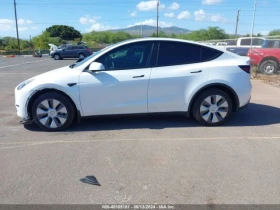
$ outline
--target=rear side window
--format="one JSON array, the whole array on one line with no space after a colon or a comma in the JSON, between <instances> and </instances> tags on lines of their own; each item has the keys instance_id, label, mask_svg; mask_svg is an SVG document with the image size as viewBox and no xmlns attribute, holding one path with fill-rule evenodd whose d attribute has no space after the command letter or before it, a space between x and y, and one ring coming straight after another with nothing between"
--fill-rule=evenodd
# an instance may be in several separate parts
<instances>
[{"instance_id":1,"label":"rear side window","mask_svg":"<svg viewBox=\"0 0 280 210\"><path fill-rule=\"evenodd\" d=\"M251 43L251 39L242 39L240 43L240 45L250 45Z\"/></svg>"},{"instance_id":2,"label":"rear side window","mask_svg":"<svg viewBox=\"0 0 280 210\"><path fill-rule=\"evenodd\" d=\"M253 38L252 41L252 45L262 46L261 45L263 44L264 40L259 38ZM240 43L240 45L244 45L242 46L247 45L251 45L251 38L245 38L247 39L242 39Z\"/></svg>"},{"instance_id":3,"label":"rear side window","mask_svg":"<svg viewBox=\"0 0 280 210\"><path fill-rule=\"evenodd\" d=\"M221 51L206 47L201 47L201 62L211 61L212 60L222 55L224 53L222 52Z\"/></svg>"},{"instance_id":4,"label":"rear side window","mask_svg":"<svg viewBox=\"0 0 280 210\"><path fill-rule=\"evenodd\" d=\"M160 42L160 43L157 66L164 66L179 65L196 63L209 61L214 59L218 57L224 53L220 51L215 49L214 49L198 45L188 43L176 42L170 42L166 41L164 42Z\"/></svg>"},{"instance_id":5,"label":"rear side window","mask_svg":"<svg viewBox=\"0 0 280 210\"><path fill-rule=\"evenodd\" d=\"M158 60L158 65L156 66L163 66L178 65L196 63L200 62L200 58L201 48L199 45L192 44L179 42L175 42L163 41L164 42L160 42L160 46Z\"/></svg>"}]
</instances>

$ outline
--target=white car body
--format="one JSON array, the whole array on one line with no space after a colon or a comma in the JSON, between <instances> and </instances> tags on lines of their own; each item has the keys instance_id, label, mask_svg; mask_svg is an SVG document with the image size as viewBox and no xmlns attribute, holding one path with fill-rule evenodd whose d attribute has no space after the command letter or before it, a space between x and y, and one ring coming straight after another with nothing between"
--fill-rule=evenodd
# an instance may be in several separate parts
<instances>
[{"instance_id":1,"label":"white car body","mask_svg":"<svg viewBox=\"0 0 280 210\"><path fill-rule=\"evenodd\" d=\"M221 85L230 89L234 94L238 103L236 110L248 104L251 96L251 90L250 75L238 67L240 65L249 65L249 58L243 58L227 51L223 51L222 55L212 61L190 64L136 69L92 72L85 70L90 64L107 52L120 46L141 41L173 41L175 39L159 38L148 38L144 39L136 39L123 42L110 46L91 56L85 61L77 67L73 68L67 66L33 77L32 81L19 90L21 84L15 88L15 102L18 116L26 121L32 118L28 108L29 103L33 95L43 90L58 90L70 97L81 117L100 115L123 114L148 113L167 112L189 112L192 100L197 93L204 88L216 85ZM199 44L182 40L175 40L177 42Z\"/></svg>"}]
</instances>

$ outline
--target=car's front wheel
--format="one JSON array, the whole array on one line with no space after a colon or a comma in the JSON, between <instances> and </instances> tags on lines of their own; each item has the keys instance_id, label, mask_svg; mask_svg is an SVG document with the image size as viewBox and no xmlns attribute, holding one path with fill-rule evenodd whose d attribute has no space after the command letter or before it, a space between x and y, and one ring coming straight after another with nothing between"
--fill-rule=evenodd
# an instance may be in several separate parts
<instances>
[{"instance_id":1,"label":"car's front wheel","mask_svg":"<svg viewBox=\"0 0 280 210\"><path fill-rule=\"evenodd\" d=\"M213 89L215 88L204 91L196 97L194 103L192 111L194 117L200 124L208 126L215 126L220 125L226 121L232 112L232 101L228 95L223 91L216 89Z\"/></svg>"},{"instance_id":2,"label":"car's front wheel","mask_svg":"<svg viewBox=\"0 0 280 210\"><path fill-rule=\"evenodd\" d=\"M56 131L63 130L69 127L72 123L74 118L75 112L74 106L73 105L69 99L62 94L55 92L50 92L42 95L37 98L34 102L32 108L32 115L36 124L42 129L46 131Z\"/></svg>"},{"instance_id":3,"label":"car's front wheel","mask_svg":"<svg viewBox=\"0 0 280 210\"><path fill-rule=\"evenodd\" d=\"M55 54L54 57L55 60L60 60L61 58L62 57L58 54Z\"/></svg>"}]
</instances>

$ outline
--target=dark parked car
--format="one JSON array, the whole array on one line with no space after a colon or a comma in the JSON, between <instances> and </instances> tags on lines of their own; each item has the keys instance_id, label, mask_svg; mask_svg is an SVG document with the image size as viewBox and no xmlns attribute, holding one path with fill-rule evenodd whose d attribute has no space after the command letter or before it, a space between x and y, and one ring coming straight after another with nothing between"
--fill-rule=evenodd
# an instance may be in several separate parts
<instances>
[{"instance_id":1,"label":"dark parked car","mask_svg":"<svg viewBox=\"0 0 280 210\"><path fill-rule=\"evenodd\" d=\"M81 45L66 45L65 47L59 48L51 53L50 56L56 60L62 59L65 58L78 58L81 60L88 56L89 56L92 54L91 50L87 46Z\"/></svg>"},{"instance_id":2,"label":"dark parked car","mask_svg":"<svg viewBox=\"0 0 280 210\"><path fill-rule=\"evenodd\" d=\"M226 50L241 56L247 56L248 50L251 48L247 47L230 47L226 48Z\"/></svg>"}]
</instances>

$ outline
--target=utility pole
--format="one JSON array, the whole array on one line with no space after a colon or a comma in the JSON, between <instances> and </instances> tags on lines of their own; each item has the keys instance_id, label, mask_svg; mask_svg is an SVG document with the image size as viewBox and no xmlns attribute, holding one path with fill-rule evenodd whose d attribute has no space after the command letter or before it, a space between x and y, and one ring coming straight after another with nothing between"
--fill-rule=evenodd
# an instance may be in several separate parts
<instances>
[{"instance_id":1,"label":"utility pole","mask_svg":"<svg viewBox=\"0 0 280 210\"><path fill-rule=\"evenodd\" d=\"M19 38L18 29L18 25L17 20L18 22L17 17L16 4L16 0L14 0L14 5L15 19L16 25L17 39L18 45L19 55L20 53L20 45Z\"/></svg>"},{"instance_id":2,"label":"utility pole","mask_svg":"<svg viewBox=\"0 0 280 210\"><path fill-rule=\"evenodd\" d=\"M250 48L252 49L253 36L254 28L255 16L256 10L257 0L255 0L254 6L253 17L252 25L251 34L251 47Z\"/></svg>"},{"instance_id":3,"label":"utility pole","mask_svg":"<svg viewBox=\"0 0 280 210\"><path fill-rule=\"evenodd\" d=\"M236 39L237 37L237 33L239 20L240 10L238 10L236 22L235 36Z\"/></svg>"},{"instance_id":4,"label":"utility pole","mask_svg":"<svg viewBox=\"0 0 280 210\"><path fill-rule=\"evenodd\" d=\"M142 21L141 24L141 39L143 36L143 30Z\"/></svg>"},{"instance_id":5,"label":"utility pole","mask_svg":"<svg viewBox=\"0 0 280 210\"><path fill-rule=\"evenodd\" d=\"M157 38L158 36L158 21L159 17L158 12L159 14L159 0L157 0Z\"/></svg>"}]
</instances>

